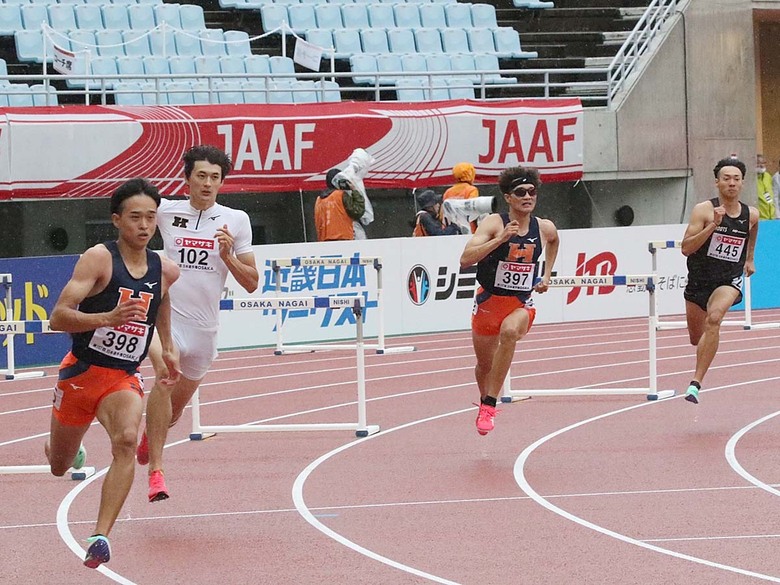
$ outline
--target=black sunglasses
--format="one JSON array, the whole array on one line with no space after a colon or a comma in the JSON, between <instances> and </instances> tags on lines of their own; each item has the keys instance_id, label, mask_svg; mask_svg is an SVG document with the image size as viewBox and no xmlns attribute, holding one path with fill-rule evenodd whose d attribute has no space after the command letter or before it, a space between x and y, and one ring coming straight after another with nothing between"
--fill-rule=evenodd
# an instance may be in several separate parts
<instances>
[{"instance_id":1,"label":"black sunglasses","mask_svg":"<svg viewBox=\"0 0 780 585\"><path fill-rule=\"evenodd\" d=\"M516 197L521 198L526 195L532 196L536 196L537 192L536 187L532 186L529 188L525 188L522 186L518 186L511 191L510 194Z\"/></svg>"}]
</instances>

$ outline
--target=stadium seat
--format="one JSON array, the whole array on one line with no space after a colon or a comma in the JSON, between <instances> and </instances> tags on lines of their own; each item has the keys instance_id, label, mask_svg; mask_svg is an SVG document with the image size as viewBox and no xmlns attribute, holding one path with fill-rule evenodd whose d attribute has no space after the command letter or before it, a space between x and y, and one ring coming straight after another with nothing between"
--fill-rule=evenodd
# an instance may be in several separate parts
<instances>
[{"instance_id":1,"label":"stadium seat","mask_svg":"<svg viewBox=\"0 0 780 585\"><path fill-rule=\"evenodd\" d=\"M350 4L348 3L341 5L340 9L342 14L342 20L345 28L358 29L358 30L370 27L369 26L368 13L365 4Z\"/></svg>"},{"instance_id":2,"label":"stadium seat","mask_svg":"<svg viewBox=\"0 0 780 585\"><path fill-rule=\"evenodd\" d=\"M249 36L245 31L233 30L228 30L224 32L223 36L225 43L225 48L228 55L237 56L245 56L252 55Z\"/></svg>"},{"instance_id":3,"label":"stadium seat","mask_svg":"<svg viewBox=\"0 0 780 585\"><path fill-rule=\"evenodd\" d=\"M181 23L181 28L185 30L201 30L206 28L204 11L202 6L194 4L181 4L179 7L179 15Z\"/></svg>"},{"instance_id":4,"label":"stadium seat","mask_svg":"<svg viewBox=\"0 0 780 585\"><path fill-rule=\"evenodd\" d=\"M424 91L426 99L434 101L444 101L450 99L450 94L448 82L444 77L432 77L426 82L424 82Z\"/></svg>"},{"instance_id":5,"label":"stadium seat","mask_svg":"<svg viewBox=\"0 0 780 585\"><path fill-rule=\"evenodd\" d=\"M19 30L14 35L16 54L20 62L33 62L42 63L44 50L43 47L43 34L42 30Z\"/></svg>"},{"instance_id":6,"label":"stadium seat","mask_svg":"<svg viewBox=\"0 0 780 585\"><path fill-rule=\"evenodd\" d=\"M131 28L145 32L155 28L156 25L153 6L149 4L131 4L127 6L127 12Z\"/></svg>"},{"instance_id":7,"label":"stadium seat","mask_svg":"<svg viewBox=\"0 0 780 585\"><path fill-rule=\"evenodd\" d=\"M128 30L130 27L128 12L126 6L111 4L103 4L101 10L103 22L103 26L108 29L114 29L124 31Z\"/></svg>"},{"instance_id":8,"label":"stadium seat","mask_svg":"<svg viewBox=\"0 0 780 585\"><path fill-rule=\"evenodd\" d=\"M436 3L427 3L425 4L420 4L419 9L421 23L422 27L431 28L445 28L447 25L444 9L444 4Z\"/></svg>"},{"instance_id":9,"label":"stadium seat","mask_svg":"<svg viewBox=\"0 0 780 585\"><path fill-rule=\"evenodd\" d=\"M218 80L213 83L216 94L218 103L223 104L244 104L244 94L243 89L239 80Z\"/></svg>"},{"instance_id":10,"label":"stadium seat","mask_svg":"<svg viewBox=\"0 0 780 585\"><path fill-rule=\"evenodd\" d=\"M400 78L396 85L396 92L398 101L411 102L418 102L425 101L426 99L423 82L423 80L416 78Z\"/></svg>"},{"instance_id":11,"label":"stadium seat","mask_svg":"<svg viewBox=\"0 0 780 585\"><path fill-rule=\"evenodd\" d=\"M417 52L417 48L415 42L415 36L411 29L402 29L398 28L388 30L387 35L388 45L391 52L400 54Z\"/></svg>"},{"instance_id":12,"label":"stadium seat","mask_svg":"<svg viewBox=\"0 0 780 585\"><path fill-rule=\"evenodd\" d=\"M145 75L143 60L138 58L137 56L127 56L121 57L122 56L116 58L117 71L121 75ZM132 81L141 83L141 79L133 79Z\"/></svg>"},{"instance_id":13,"label":"stadium seat","mask_svg":"<svg viewBox=\"0 0 780 585\"><path fill-rule=\"evenodd\" d=\"M425 29L421 28L416 30L414 34L418 53L438 53L443 52L442 41L442 37L439 29Z\"/></svg>"},{"instance_id":14,"label":"stadium seat","mask_svg":"<svg viewBox=\"0 0 780 585\"><path fill-rule=\"evenodd\" d=\"M91 59L90 64L91 73L97 77L93 82L100 88L104 82L107 89L112 89L118 80L115 76L118 74L116 58L112 56L108 57L103 57L99 56Z\"/></svg>"},{"instance_id":15,"label":"stadium seat","mask_svg":"<svg viewBox=\"0 0 780 585\"><path fill-rule=\"evenodd\" d=\"M497 28L498 26L495 6L491 4L476 3L471 5L471 19L474 27Z\"/></svg>"},{"instance_id":16,"label":"stadium seat","mask_svg":"<svg viewBox=\"0 0 780 585\"><path fill-rule=\"evenodd\" d=\"M457 77L451 77L446 80L449 86L450 95L450 99L475 99L475 91L473 86L467 78Z\"/></svg>"},{"instance_id":17,"label":"stadium seat","mask_svg":"<svg viewBox=\"0 0 780 585\"><path fill-rule=\"evenodd\" d=\"M95 33L89 30L74 30L69 34L70 48L73 52L83 51L89 51L92 56L95 56L99 54L97 39Z\"/></svg>"},{"instance_id":18,"label":"stadium seat","mask_svg":"<svg viewBox=\"0 0 780 585\"><path fill-rule=\"evenodd\" d=\"M324 29L338 29L343 28L344 25L342 20L341 7L335 4L319 4L314 6L314 10L317 28Z\"/></svg>"},{"instance_id":19,"label":"stadium seat","mask_svg":"<svg viewBox=\"0 0 780 585\"><path fill-rule=\"evenodd\" d=\"M293 103L294 98L291 91L292 83L288 80L271 80L267 85L267 89L268 103L278 104Z\"/></svg>"},{"instance_id":20,"label":"stadium seat","mask_svg":"<svg viewBox=\"0 0 780 585\"><path fill-rule=\"evenodd\" d=\"M179 13L179 4L159 4L153 6L154 19L157 26L161 25L164 23L175 28L182 28L181 19Z\"/></svg>"},{"instance_id":21,"label":"stadium seat","mask_svg":"<svg viewBox=\"0 0 780 585\"><path fill-rule=\"evenodd\" d=\"M450 55L451 70L459 76L459 77L466 78L473 83L479 82L479 77L474 72L476 68L473 55L469 53L462 53L458 54Z\"/></svg>"},{"instance_id":22,"label":"stadium seat","mask_svg":"<svg viewBox=\"0 0 780 585\"><path fill-rule=\"evenodd\" d=\"M98 55L106 57L116 57L125 55L125 47L123 38L121 32L117 30L109 30L102 29L94 31L93 41L97 46L96 50ZM78 32L85 32L91 35L93 34L91 31L74 31L70 34L73 36Z\"/></svg>"},{"instance_id":23,"label":"stadium seat","mask_svg":"<svg viewBox=\"0 0 780 585\"><path fill-rule=\"evenodd\" d=\"M267 103L267 92L266 85L264 80L255 80L251 81L246 81L241 84L242 89L244 93L244 102L248 104L262 104Z\"/></svg>"},{"instance_id":24,"label":"stadium seat","mask_svg":"<svg viewBox=\"0 0 780 585\"><path fill-rule=\"evenodd\" d=\"M149 32L149 42L152 55L160 55L168 57L176 55L176 47L174 35L174 31L170 29L154 29Z\"/></svg>"},{"instance_id":25,"label":"stadium seat","mask_svg":"<svg viewBox=\"0 0 780 585\"><path fill-rule=\"evenodd\" d=\"M493 31L497 57L504 57L527 58L534 58L538 57L538 53L534 51L523 51L520 44L519 35L516 30L510 27L499 27Z\"/></svg>"},{"instance_id":26,"label":"stadium seat","mask_svg":"<svg viewBox=\"0 0 780 585\"><path fill-rule=\"evenodd\" d=\"M444 9L448 27L467 28L471 28L473 25L471 18L471 10L470 5L463 3L447 4Z\"/></svg>"},{"instance_id":27,"label":"stadium seat","mask_svg":"<svg viewBox=\"0 0 780 585\"><path fill-rule=\"evenodd\" d=\"M192 91L192 87L189 82L178 80L168 80L160 83L161 90L167 94L167 103L170 105L190 105L194 104L194 100Z\"/></svg>"},{"instance_id":28,"label":"stadium seat","mask_svg":"<svg viewBox=\"0 0 780 585\"><path fill-rule=\"evenodd\" d=\"M279 29L285 22L289 27L289 19L286 5L276 2L264 4L260 9L263 32L267 33Z\"/></svg>"},{"instance_id":29,"label":"stadium seat","mask_svg":"<svg viewBox=\"0 0 780 585\"><path fill-rule=\"evenodd\" d=\"M495 43L494 39L493 30L486 28L474 28L466 30L470 52L475 53L496 53Z\"/></svg>"},{"instance_id":30,"label":"stadium seat","mask_svg":"<svg viewBox=\"0 0 780 585\"><path fill-rule=\"evenodd\" d=\"M376 56L368 54L356 54L350 57L350 69L353 73L352 79L354 84L359 85L374 85L376 82L376 75L367 75L377 72Z\"/></svg>"},{"instance_id":31,"label":"stadium seat","mask_svg":"<svg viewBox=\"0 0 780 585\"><path fill-rule=\"evenodd\" d=\"M195 67L195 62L193 56L180 56L179 55L168 58L170 73L173 74L190 75L186 78L173 78L178 81L188 81L188 82L197 80L197 73Z\"/></svg>"},{"instance_id":32,"label":"stadium seat","mask_svg":"<svg viewBox=\"0 0 780 585\"><path fill-rule=\"evenodd\" d=\"M554 8L554 2L549 1L535 0L513 0L513 5L518 8L543 9L550 8Z\"/></svg>"},{"instance_id":33,"label":"stadium seat","mask_svg":"<svg viewBox=\"0 0 780 585\"><path fill-rule=\"evenodd\" d=\"M124 81L116 84L114 88L114 100L116 105L127 106L139 106L143 105L143 97L141 91L141 83L134 81Z\"/></svg>"},{"instance_id":34,"label":"stadium seat","mask_svg":"<svg viewBox=\"0 0 780 585\"><path fill-rule=\"evenodd\" d=\"M419 10L417 4L411 3L402 3L393 5L393 9L396 26L400 28L408 28L417 29L422 27Z\"/></svg>"},{"instance_id":35,"label":"stadium seat","mask_svg":"<svg viewBox=\"0 0 780 585\"><path fill-rule=\"evenodd\" d=\"M407 54L401 56L402 72L412 72L427 73L427 69L426 56L418 53L419 54Z\"/></svg>"},{"instance_id":36,"label":"stadium seat","mask_svg":"<svg viewBox=\"0 0 780 585\"><path fill-rule=\"evenodd\" d=\"M143 57L151 55L151 50L149 42L149 35L142 31L130 30L123 30L122 35L126 47L124 47L126 55L134 57Z\"/></svg>"},{"instance_id":37,"label":"stadium seat","mask_svg":"<svg viewBox=\"0 0 780 585\"><path fill-rule=\"evenodd\" d=\"M367 7L367 11L370 27L377 29L387 29L396 27L394 13L392 5L387 4L369 4Z\"/></svg>"},{"instance_id":38,"label":"stadium seat","mask_svg":"<svg viewBox=\"0 0 780 585\"><path fill-rule=\"evenodd\" d=\"M155 75L164 75L170 73L169 60L167 57L161 56L149 56L143 60L145 74L152 76Z\"/></svg>"},{"instance_id":39,"label":"stadium seat","mask_svg":"<svg viewBox=\"0 0 780 585\"><path fill-rule=\"evenodd\" d=\"M97 4L77 4L73 6L73 10L78 29L83 29L96 30L105 28L104 26L101 7Z\"/></svg>"},{"instance_id":40,"label":"stadium seat","mask_svg":"<svg viewBox=\"0 0 780 585\"><path fill-rule=\"evenodd\" d=\"M364 53L385 53L389 52L389 47L385 30L374 28L364 30L360 31L362 48Z\"/></svg>"},{"instance_id":41,"label":"stadium seat","mask_svg":"<svg viewBox=\"0 0 780 585\"><path fill-rule=\"evenodd\" d=\"M200 31L166 30L165 33L173 37L174 41L176 55L184 55L192 57L202 54L201 43L198 35Z\"/></svg>"},{"instance_id":42,"label":"stadium seat","mask_svg":"<svg viewBox=\"0 0 780 585\"><path fill-rule=\"evenodd\" d=\"M341 96L340 87L337 82L323 79L317 83L317 96L319 102L329 103L342 101Z\"/></svg>"},{"instance_id":43,"label":"stadium seat","mask_svg":"<svg viewBox=\"0 0 780 585\"><path fill-rule=\"evenodd\" d=\"M8 102L8 95L5 91L5 87L4 87L0 89L0 107L8 107L9 103Z\"/></svg>"},{"instance_id":44,"label":"stadium seat","mask_svg":"<svg viewBox=\"0 0 780 585\"><path fill-rule=\"evenodd\" d=\"M336 52L336 58L348 58L354 54L362 53L362 48L359 31L355 29L339 29L332 32L333 41Z\"/></svg>"},{"instance_id":45,"label":"stadium seat","mask_svg":"<svg viewBox=\"0 0 780 585\"><path fill-rule=\"evenodd\" d=\"M226 74L241 74L241 77L226 77L225 80L238 82L242 81L246 73L244 63L243 57L237 56L226 55L219 58L220 68L221 73Z\"/></svg>"},{"instance_id":46,"label":"stadium seat","mask_svg":"<svg viewBox=\"0 0 780 585\"><path fill-rule=\"evenodd\" d=\"M44 22L49 25L48 13L46 5L39 4L20 5L20 12L22 20L23 28L29 30L41 30L41 23Z\"/></svg>"},{"instance_id":47,"label":"stadium seat","mask_svg":"<svg viewBox=\"0 0 780 585\"><path fill-rule=\"evenodd\" d=\"M292 95L294 103L318 103L318 98L314 80L300 80L295 82L291 85Z\"/></svg>"},{"instance_id":48,"label":"stadium seat","mask_svg":"<svg viewBox=\"0 0 780 585\"><path fill-rule=\"evenodd\" d=\"M273 56L269 58L270 71L272 75L277 75L294 74L295 72L293 60L289 57L281 56Z\"/></svg>"},{"instance_id":49,"label":"stadium seat","mask_svg":"<svg viewBox=\"0 0 780 585\"><path fill-rule=\"evenodd\" d=\"M200 32L202 53L205 55L222 56L227 54L224 33L223 29L205 29Z\"/></svg>"},{"instance_id":50,"label":"stadium seat","mask_svg":"<svg viewBox=\"0 0 780 585\"><path fill-rule=\"evenodd\" d=\"M457 28L449 28L441 30L441 39L444 52L449 53L469 52L470 50L468 42L468 37L465 29Z\"/></svg>"},{"instance_id":51,"label":"stadium seat","mask_svg":"<svg viewBox=\"0 0 780 585\"><path fill-rule=\"evenodd\" d=\"M306 41L311 44L324 49L334 49L333 37L330 29L313 29L306 32Z\"/></svg>"},{"instance_id":52,"label":"stadium seat","mask_svg":"<svg viewBox=\"0 0 780 585\"><path fill-rule=\"evenodd\" d=\"M498 71L500 67L498 59L495 54L490 54L485 53L481 54L474 54L475 69L482 71ZM510 77L504 77L499 73L495 73L495 74L483 75L484 83L489 84L511 84L517 82L516 78Z\"/></svg>"},{"instance_id":53,"label":"stadium seat","mask_svg":"<svg viewBox=\"0 0 780 585\"><path fill-rule=\"evenodd\" d=\"M78 27L74 13L73 5L68 4L50 4L48 7L48 17L51 27L57 30L70 30L75 29Z\"/></svg>"},{"instance_id":54,"label":"stadium seat","mask_svg":"<svg viewBox=\"0 0 780 585\"><path fill-rule=\"evenodd\" d=\"M437 54L429 54L425 56L426 66L426 70L430 72L448 72L452 70L450 60L450 56L444 53L439 53Z\"/></svg>"},{"instance_id":55,"label":"stadium seat","mask_svg":"<svg viewBox=\"0 0 780 585\"><path fill-rule=\"evenodd\" d=\"M20 10L18 5L8 4L2 4L0 7L0 35L12 35L17 31L23 28Z\"/></svg>"},{"instance_id":56,"label":"stadium seat","mask_svg":"<svg viewBox=\"0 0 780 585\"><path fill-rule=\"evenodd\" d=\"M202 55L204 56L199 56L194 59L196 72L200 75L218 76L221 72L219 57L215 56L210 56Z\"/></svg>"},{"instance_id":57,"label":"stadium seat","mask_svg":"<svg viewBox=\"0 0 780 585\"><path fill-rule=\"evenodd\" d=\"M399 73L403 71L403 67L400 54L388 53L382 54L376 56L376 70L380 73L379 80L379 85L387 85L391 86L395 84L398 79L402 77Z\"/></svg>"},{"instance_id":58,"label":"stadium seat","mask_svg":"<svg viewBox=\"0 0 780 585\"><path fill-rule=\"evenodd\" d=\"M289 25L292 30L298 34L302 34L311 29L317 28L317 24L314 9L311 4L291 4L287 9L289 21Z\"/></svg>"},{"instance_id":59,"label":"stadium seat","mask_svg":"<svg viewBox=\"0 0 780 585\"><path fill-rule=\"evenodd\" d=\"M262 76L270 75L270 57L267 55L254 55L244 56L244 67L247 74Z\"/></svg>"},{"instance_id":60,"label":"stadium seat","mask_svg":"<svg viewBox=\"0 0 780 585\"><path fill-rule=\"evenodd\" d=\"M32 92L27 84L13 84L12 90L8 90L8 102L10 107L31 107L34 105Z\"/></svg>"}]
</instances>

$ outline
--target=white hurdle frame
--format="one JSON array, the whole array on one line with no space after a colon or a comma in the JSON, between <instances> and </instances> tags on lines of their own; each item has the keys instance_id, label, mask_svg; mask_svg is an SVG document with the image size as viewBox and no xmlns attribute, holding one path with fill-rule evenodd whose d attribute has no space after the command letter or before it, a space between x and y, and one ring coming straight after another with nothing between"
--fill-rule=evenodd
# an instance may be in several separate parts
<instances>
[{"instance_id":1,"label":"white hurdle frame","mask_svg":"<svg viewBox=\"0 0 780 585\"><path fill-rule=\"evenodd\" d=\"M780 323L764 323L754 324L752 321L752 295L751 278L746 276L743 279L743 297L745 309L744 310L745 316L743 320L733 319L724 319L721 323L722 326L732 326L741 327L746 330L761 329L773 329L780 328ZM648 247L652 260L652 273L657 274L657 250L676 249L681 248L681 240L666 240L664 241L649 241ZM660 321L660 313L658 310L658 299L656 296L656 314L658 315L657 326L658 330L669 330L674 329L687 328L687 321Z\"/></svg>"},{"instance_id":2,"label":"white hurdle frame","mask_svg":"<svg viewBox=\"0 0 780 585\"><path fill-rule=\"evenodd\" d=\"M318 257L278 258L270 260L275 280L275 293L277 298L283 298L283 293L281 289L281 269L303 266L325 266L352 265L373 266L377 275L377 292L378 329L377 344L364 344L365 349L375 349L377 354L396 353L403 353L415 351L415 346L405 346L387 347L385 343L385 330L382 267L382 261L380 257L359 257ZM288 353L308 352L320 350L343 349L355 349L355 344L333 344L325 343L285 345L283 341L283 329L282 310L276 310L276 344L275 355L281 355Z\"/></svg>"},{"instance_id":3,"label":"white hurdle frame","mask_svg":"<svg viewBox=\"0 0 780 585\"><path fill-rule=\"evenodd\" d=\"M502 387L501 402L505 403L523 400L532 396L609 395L625 395L642 394L646 396L647 400L657 400L669 398L675 395L675 390L658 390L657 383L657 321L655 293L656 275L631 275L552 277L549 286L558 288L565 287L631 286L644 285L649 295L649 315L648 322L649 344L649 386L645 388L573 388L551 389L533 389L511 390L511 367Z\"/></svg>"},{"instance_id":4,"label":"white hurdle frame","mask_svg":"<svg viewBox=\"0 0 780 585\"><path fill-rule=\"evenodd\" d=\"M29 371L17 373L15 367L14 338L16 334L31 333L48 333L52 331L48 327L48 321L13 321L13 303L12 292L13 276L8 273L1 273L0 278L5 289L4 302L6 313L6 319L2 325L7 341L6 349L7 367L0 370L0 374L7 380L39 378L44 375L44 371Z\"/></svg>"},{"instance_id":5,"label":"white hurdle frame","mask_svg":"<svg viewBox=\"0 0 780 585\"><path fill-rule=\"evenodd\" d=\"M379 425L367 425L365 377L365 360L363 334L363 298L355 296L330 296L328 297L287 297L268 299L250 298L244 299L222 300L219 308L223 310L248 310L288 308L293 301L295 308L338 308L351 307L356 317L356 344L344 347L356 350L357 382L357 422L337 423L301 423L285 424L279 423L228 425L205 425L201 424L199 390L192 397L192 427L191 440L202 440L221 432L315 431L354 430L357 437L364 437L379 432Z\"/></svg>"},{"instance_id":6,"label":"white hurdle frame","mask_svg":"<svg viewBox=\"0 0 780 585\"><path fill-rule=\"evenodd\" d=\"M0 475L21 474L50 474L50 465L19 465L17 466L0 466ZM83 480L95 474L95 468L85 466L78 470L72 469L69 470L70 476L72 480Z\"/></svg>"}]
</instances>

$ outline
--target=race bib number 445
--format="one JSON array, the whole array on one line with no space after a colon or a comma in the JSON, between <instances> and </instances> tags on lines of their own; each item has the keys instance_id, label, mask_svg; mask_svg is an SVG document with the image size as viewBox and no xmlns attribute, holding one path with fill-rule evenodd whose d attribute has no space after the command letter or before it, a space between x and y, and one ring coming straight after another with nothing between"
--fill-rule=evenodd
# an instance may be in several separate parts
<instances>
[{"instance_id":1,"label":"race bib number 445","mask_svg":"<svg viewBox=\"0 0 780 585\"><path fill-rule=\"evenodd\" d=\"M531 291L533 286L533 280L534 264L513 262L509 262L505 261L498 264L494 286L512 291L525 292Z\"/></svg>"},{"instance_id":2,"label":"race bib number 445","mask_svg":"<svg viewBox=\"0 0 780 585\"><path fill-rule=\"evenodd\" d=\"M713 258L736 263L740 260L745 243L745 238L724 235L716 233L712 236L708 250L707 255Z\"/></svg>"}]
</instances>

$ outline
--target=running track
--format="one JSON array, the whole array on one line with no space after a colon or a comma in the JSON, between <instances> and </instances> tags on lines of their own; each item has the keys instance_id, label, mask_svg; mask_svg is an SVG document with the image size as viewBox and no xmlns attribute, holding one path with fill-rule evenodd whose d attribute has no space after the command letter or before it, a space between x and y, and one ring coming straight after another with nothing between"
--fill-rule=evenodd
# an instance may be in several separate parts
<instances>
[{"instance_id":1,"label":"running track","mask_svg":"<svg viewBox=\"0 0 780 585\"><path fill-rule=\"evenodd\" d=\"M146 502L146 472L141 468L112 536L114 559L98 572L81 567L82 545L94 522L103 472L111 460L103 429L92 429L84 440L97 476L81 483L45 475L0 476L0 558L3 583L265 584L642 584L728 585L780 581L779 539L780 473L779 331L726 328L698 407L676 398L650 403L638 396L541 397L503 406L494 433L480 438L474 428L476 390L468 332L391 339L389 345L414 344L419 350L410 354L366 355L369 424L380 424L381 433L359 441L349 431L223 434L202 442L188 442L189 414L172 430L166 456L170 500L152 505ZM204 424L239 424L253 421L336 422L355 421L355 352L335 351L277 357L267 350L223 352L202 389ZM647 385L647 327L644 318L563 325L539 325L519 344L513 372L513 387L638 386ZM42 379L0 382L0 463L41 464L54 368ZM659 332L659 389L686 387L693 367L693 351L683 330ZM755 321L780 321L780 312L761 311Z\"/></svg>"}]
</instances>

